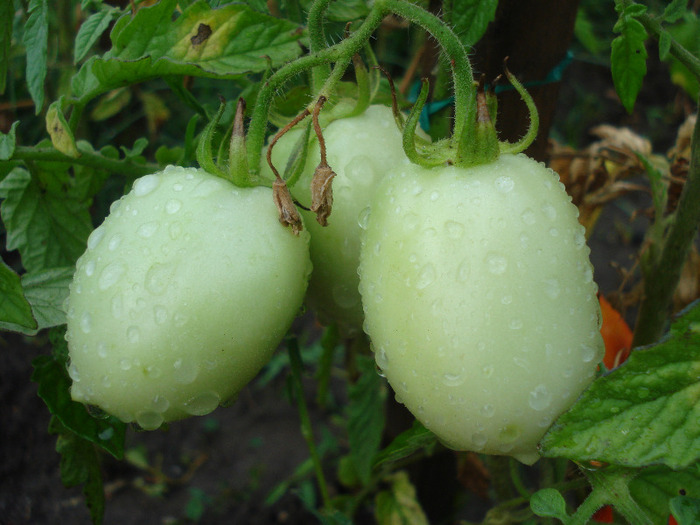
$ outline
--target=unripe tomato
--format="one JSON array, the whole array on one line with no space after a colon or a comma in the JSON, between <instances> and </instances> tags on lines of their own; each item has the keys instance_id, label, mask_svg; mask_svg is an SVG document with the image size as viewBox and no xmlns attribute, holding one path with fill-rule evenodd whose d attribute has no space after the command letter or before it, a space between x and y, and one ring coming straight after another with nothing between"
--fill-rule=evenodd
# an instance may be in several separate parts
<instances>
[{"instance_id":1,"label":"unripe tomato","mask_svg":"<svg viewBox=\"0 0 700 525\"><path fill-rule=\"evenodd\" d=\"M366 330L372 342L376 360L401 402L449 447L486 453L511 455L528 464L538 460L536 445L554 419L570 406L593 377L603 353L598 300L583 229L577 220L578 213L554 172L522 155L503 155L491 163L470 168L442 167L429 170L413 165L396 168L379 184L366 226L361 253L360 286L366 319Z\"/></svg>"},{"instance_id":2,"label":"unripe tomato","mask_svg":"<svg viewBox=\"0 0 700 525\"><path fill-rule=\"evenodd\" d=\"M199 169L168 167L162 172L137 179L131 192L113 204L108 218L90 235L86 252L79 259L67 302L67 331L73 399L100 408L126 422L134 421L147 430L157 428L165 421L209 413L219 405L232 399L269 359L301 307L311 266L308 251L308 233L297 236L279 223L270 188L238 188Z\"/></svg>"}]
</instances>

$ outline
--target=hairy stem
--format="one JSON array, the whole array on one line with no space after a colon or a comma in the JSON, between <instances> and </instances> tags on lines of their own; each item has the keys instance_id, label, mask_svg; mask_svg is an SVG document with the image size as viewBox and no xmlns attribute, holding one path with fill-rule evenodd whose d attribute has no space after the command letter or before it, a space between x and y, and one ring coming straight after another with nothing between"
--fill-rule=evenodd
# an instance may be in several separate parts
<instances>
[{"instance_id":1,"label":"hairy stem","mask_svg":"<svg viewBox=\"0 0 700 525\"><path fill-rule=\"evenodd\" d=\"M75 164L105 170L111 173L116 173L127 176L133 177L137 177L152 173L158 170L160 166L153 164L139 164L127 159L113 159L96 152L80 150L81 155L77 158L70 157L53 148L37 148L26 146L17 146L10 160L31 161L64 162L70 164Z\"/></svg>"}]
</instances>

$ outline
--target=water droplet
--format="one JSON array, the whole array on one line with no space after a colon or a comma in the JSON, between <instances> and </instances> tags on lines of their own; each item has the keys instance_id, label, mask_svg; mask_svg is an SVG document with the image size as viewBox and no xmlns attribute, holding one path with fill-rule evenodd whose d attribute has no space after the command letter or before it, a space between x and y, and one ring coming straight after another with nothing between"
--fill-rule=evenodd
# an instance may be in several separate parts
<instances>
[{"instance_id":1,"label":"water droplet","mask_svg":"<svg viewBox=\"0 0 700 525\"><path fill-rule=\"evenodd\" d=\"M134 344L139 342L140 336L140 330L138 326L130 326L127 330L127 339L130 343Z\"/></svg>"},{"instance_id":2,"label":"water droplet","mask_svg":"<svg viewBox=\"0 0 700 525\"><path fill-rule=\"evenodd\" d=\"M199 373L199 367L196 362L184 361L181 359L175 360L174 367L173 377L178 383L188 384L194 382Z\"/></svg>"},{"instance_id":3,"label":"water droplet","mask_svg":"<svg viewBox=\"0 0 700 525\"><path fill-rule=\"evenodd\" d=\"M495 407L491 404L485 404L485 405L481 407L480 412L482 416L489 418L493 417L495 414Z\"/></svg>"},{"instance_id":4,"label":"water droplet","mask_svg":"<svg viewBox=\"0 0 700 525\"><path fill-rule=\"evenodd\" d=\"M448 221L445 223L445 227L448 237L456 240L460 239L463 235L465 230L463 224L453 221Z\"/></svg>"},{"instance_id":5,"label":"water droplet","mask_svg":"<svg viewBox=\"0 0 700 525\"><path fill-rule=\"evenodd\" d=\"M463 366L460 371L456 373L446 373L443 375L442 382L445 386L452 387L458 386L464 383L466 379L466 374Z\"/></svg>"},{"instance_id":6,"label":"water droplet","mask_svg":"<svg viewBox=\"0 0 700 525\"><path fill-rule=\"evenodd\" d=\"M542 211L548 219L552 220L556 220L557 214L556 209L552 205L548 203L544 203L541 208Z\"/></svg>"},{"instance_id":7,"label":"water droplet","mask_svg":"<svg viewBox=\"0 0 700 525\"><path fill-rule=\"evenodd\" d=\"M159 227L159 223L156 221L151 221L141 225L137 230L137 234L143 238L148 238L152 236L157 231Z\"/></svg>"},{"instance_id":8,"label":"water droplet","mask_svg":"<svg viewBox=\"0 0 700 525\"><path fill-rule=\"evenodd\" d=\"M144 196L150 193L158 187L160 180L158 176L154 175L147 175L138 179L134 182L133 189L133 193L137 196Z\"/></svg>"},{"instance_id":9,"label":"water droplet","mask_svg":"<svg viewBox=\"0 0 700 525\"><path fill-rule=\"evenodd\" d=\"M530 365L528 360L518 357L514 357L513 360L516 365L520 367L529 372L530 370Z\"/></svg>"},{"instance_id":10,"label":"water droplet","mask_svg":"<svg viewBox=\"0 0 700 525\"><path fill-rule=\"evenodd\" d=\"M173 186L173 190L178 192L183 190L183 185L180 183L175 183Z\"/></svg>"},{"instance_id":11,"label":"water droplet","mask_svg":"<svg viewBox=\"0 0 700 525\"><path fill-rule=\"evenodd\" d=\"M574 370L573 366L569 366L563 370L563 377L568 378L572 377L574 372Z\"/></svg>"},{"instance_id":12,"label":"water droplet","mask_svg":"<svg viewBox=\"0 0 700 525\"><path fill-rule=\"evenodd\" d=\"M167 321L168 317L168 311L164 306L160 305L156 305L154 308L154 317L156 324L163 324Z\"/></svg>"},{"instance_id":13,"label":"water droplet","mask_svg":"<svg viewBox=\"0 0 700 525\"><path fill-rule=\"evenodd\" d=\"M552 228L549 230L549 234L553 237L557 237L559 234L559 232L557 228Z\"/></svg>"},{"instance_id":14,"label":"water droplet","mask_svg":"<svg viewBox=\"0 0 700 525\"><path fill-rule=\"evenodd\" d=\"M503 427L499 433L499 440L504 444L510 444L515 442L521 433L521 428L514 424L509 424Z\"/></svg>"},{"instance_id":15,"label":"water droplet","mask_svg":"<svg viewBox=\"0 0 700 525\"><path fill-rule=\"evenodd\" d=\"M507 193L511 191L514 186L514 182L512 178L507 176L499 176L495 181L495 185L498 191L503 193Z\"/></svg>"},{"instance_id":16,"label":"water droplet","mask_svg":"<svg viewBox=\"0 0 700 525\"><path fill-rule=\"evenodd\" d=\"M125 358L120 360L120 368L125 371L130 370L132 366L132 364L130 360Z\"/></svg>"},{"instance_id":17,"label":"water droplet","mask_svg":"<svg viewBox=\"0 0 700 525\"><path fill-rule=\"evenodd\" d=\"M182 233L182 224L179 222L173 222L169 227L168 231L169 233L170 238L174 240L178 238Z\"/></svg>"},{"instance_id":18,"label":"water droplet","mask_svg":"<svg viewBox=\"0 0 700 525\"><path fill-rule=\"evenodd\" d=\"M557 299L559 296L561 291L559 281L556 279L546 279L543 281L544 287L543 285L545 295L552 299Z\"/></svg>"},{"instance_id":19,"label":"water droplet","mask_svg":"<svg viewBox=\"0 0 700 525\"><path fill-rule=\"evenodd\" d=\"M505 305L511 304L513 299L511 295L504 295L501 299L501 303Z\"/></svg>"},{"instance_id":20,"label":"water droplet","mask_svg":"<svg viewBox=\"0 0 700 525\"><path fill-rule=\"evenodd\" d=\"M104 236L106 230L102 227L99 227L93 231L90 235L87 241L87 247L91 250L95 248L100 242Z\"/></svg>"},{"instance_id":21,"label":"water droplet","mask_svg":"<svg viewBox=\"0 0 700 525\"><path fill-rule=\"evenodd\" d=\"M92 318L90 312L84 312L80 320L80 327L82 331L87 334L90 333L92 326Z\"/></svg>"},{"instance_id":22,"label":"water droplet","mask_svg":"<svg viewBox=\"0 0 700 525\"><path fill-rule=\"evenodd\" d=\"M540 411L544 410L550 406L552 399L552 395L544 384L539 384L534 390L530 392L528 402L530 406L533 410Z\"/></svg>"},{"instance_id":23,"label":"water droplet","mask_svg":"<svg viewBox=\"0 0 700 525\"><path fill-rule=\"evenodd\" d=\"M207 197L216 191L221 189L223 182L221 182L217 179L204 179L192 190L191 195L193 197L202 198Z\"/></svg>"},{"instance_id":24,"label":"water droplet","mask_svg":"<svg viewBox=\"0 0 700 525\"><path fill-rule=\"evenodd\" d=\"M591 362L595 358L597 353L596 349L592 346L585 344L581 344L581 354L583 362Z\"/></svg>"},{"instance_id":25,"label":"water droplet","mask_svg":"<svg viewBox=\"0 0 700 525\"><path fill-rule=\"evenodd\" d=\"M119 233L117 233L111 237L109 241L108 248L110 251L114 251L118 249L121 244L123 239L123 235Z\"/></svg>"},{"instance_id":26,"label":"water droplet","mask_svg":"<svg viewBox=\"0 0 700 525\"><path fill-rule=\"evenodd\" d=\"M120 261L111 261L102 271L99 276L98 285L101 290L106 290L118 282L125 274L127 269L124 263Z\"/></svg>"},{"instance_id":27,"label":"water droplet","mask_svg":"<svg viewBox=\"0 0 700 525\"><path fill-rule=\"evenodd\" d=\"M469 279L471 268L469 261L465 258L460 264L457 269L457 280L460 282L465 282Z\"/></svg>"},{"instance_id":28,"label":"water droplet","mask_svg":"<svg viewBox=\"0 0 700 525\"><path fill-rule=\"evenodd\" d=\"M530 208L526 208L521 214L521 219L525 224L529 225L533 225L536 221L536 217L534 211Z\"/></svg>"},{"instance_id":29,"label":"water droplet","mask_svg":"<svg viewBox=\"0 0 700 525\"><path fill-rule=\"evenodd\" d=\"M584 273L583 278L585 283L589 283L592 281L593 277L593 271L590 265L586 265L584 268Z\"/></svg>"},{"instance_id":30,"label":"water droplet","mask_svg":"<svg viewBox=\"0 0 700 525\"><path fill-rule=\"evenodd\" d=\"M488 439L485 434L484 434L480 432L476 432L471 435L471 440L474 446L478 449L480 449L485 446L488 440Z\"/></svg>"},{"instance_id":31,"label":"water droplet","mask_svg":"<svg viewBox=\"0 0 700 525\"><path fill-rule=\"evenodd\" d=\"M435 270L432 264L428 263L421 269L416 282L416 288L420 290L425 288L434 282L436 277Z\"/></svg>"},{"instance_id":32,"label":"water droplet","mask_svg":"<svg viewBox=\"0 0 700 525\"><path fill-rule=\"evenodd\" d=\"M94 260L90 260L84 267L85 273L88 277L92 276L94 273L96 264Z\"/></svg>"},{"instance_id":33,"label":"water droplet","mask_svg":"<svg viewBox=\"0 0 700 525\"><path fill-rule=\"evenodd\" d=\"M79 373L75 364L71 363L68 368L68 374L71 379L75 382L79 382L80 378Z\"/></svg>"},{"instance_id":34,"label":"water droplet","mask_svg":"<svg viewBox=\"0 0 700 525\"><path fill-rule=\"evenodd\" d=\"M434 202L438 200L440 197L440 192L439 192L435 190L430 193L430 200Z\"/></svg>"},{"instance_id":35,"label":"water droplet","mask_svg":"<svg viewBox=\"0 0 700 525\"><path fill-rule=\"evenodd\" d=\"M176 199L171 199L166 202L165 209L168 214L175 214L181 209L182 203L180 200Z\"/></svg>"},{"instance_id":36,"label":"water droplet","mask_svg":"<svg viewBox=\"0 0 700 525\"><path fill-rule=\"evenodd\" d=\"M408 211L404 216L402 222L403 228L407 231L411 231L417 228L421 221L419 216L415 213Z\"/></svg>"},{"instance_id":37,"label":"water droplet","mask_svg":"<svg viewBox=\"0 0 700 525\"><path fill-rule=\"evenodd\" d=\"M545 416L538 422L538 426L542 428L546 428L550 426L552 421L551 417L549 416Z\"/></svg>"},{"instance_id":38,"label":"water droplet","mask_svg":"<svg viewBox=\"0 0 700 525\"><path fill-rule=\"evenodd\" d=\"M160 368L155 366L149 366L147 367L146 368L146 375L151 378L157 378L161 376L162 372Z\"/></svg>"},{"instance_id":39,"label":"water droplet","mask_svg":"<svg viewBox=\"0 0 700 525\"><path fill-rule=\"evenodd\" d=\"M358 216L358 224L361 229L366 230L369 219L371 213L371 209L368 205L368 207L363 208L360 212Z\"/></svg>"},{"instance_id":40,"label":"water droplet","mask_svg":"<svg viewBox=\"0 0 700 525\"><path fill-rule=\"evenodd\" d=\"M387 369L389 365L389 360L384 347L380 347L375 353L375 357L376 363L379 368L383 370Z\"/></svg>"},{"instance_id":41,"label":"water droplet","mask_svg":"<svg viewBox=\"0 0 700 525\"><path fill-rule=\"evenodd\" d=\"M488 378L492 376L494 372L494 366L492 365L487 365L482 368L483 375Z\"/></svg>"},{"instance_id":42,"label":"water droplet","mask_svg":"<svg viewBox=\"0 0 700 525\"><path fill-rule=\"evenodd\" d=\"M575 233L574 238L574 243L575 247L579 249L585 246L586 242L585 238L585 234L581 231L580 230Z\"/></svg>"},{"instance_id":43,"label":"water droplet","mask_svg":"<svg viewBox=\"0 0 700 525\"><path fill-rule=\"evenodd\" d=\"M188 316L184 313L179 312L174 315L174 322L176 326L182 326L186 324L188 320Z\"/></svg>"},{"instance_id":44,"label":"water droplet","mask_svg":"<svg viewBox=\"0 0 700 525\"><path fill-rule=\"evenodd\" d=\"M172 272L171 266L167 264L155 263L148 270L145 277L145 288L154 295L160 295L164 293L169 285Z\"/></svg>"},{"instance_id":45,"label":"water droplet","mask_svg":"<svg viewBox=\"0 0 700 525\"><path fill-rule=\"evenodd\" d=\"M218 406L220 399L219 395L214 392L203 392L189 399L188 401L184 403L184 409L189 414L198 416L205 415L213 411Z\"/></svg>"},{"instance_id":46,"label":"water droplet","mask_svg":"<svg viewBox=\"0 0 700 525\"><path fill-rule=\"evenodd\" d=\"M106 358L107 356L107 347L105 343L103 342L99 342L97 346L97 352L99 357L102 358Z\"/></svg>"},{"instance_id":47,"label":"water droplet","mask_svg":"<svg viewBox=\"0 0 700 525\"><path fill-rule=\"evenodd\" d=\"M111 387L111 378L107 375L106 374L101 377L101 382L104 388L109 388Z\"/></svg>"},{"instance_id":48,"label":"water droplet","mask_svg":"<svg viewBox=\"0 0 700 525\"><path fill-rule=\"evenodd\" d=\"M650 394L650 392L648 388L644 387L641 387L637 389L637 393L640 399L646 399Z\"/></svg>"},{"instance_id":49,"label":"water droplet","mask_svg":"<svg viewBox=\"0 0 700 525\"><path fill-rule=\"evenodd\" d=\"M498 275L502 274L506 271L508 263L506 258L498 254L491 253L487 255L486 262L488 267L488 271L493 274Z\"/></svg>"},{"instance_id":50,"label":"water droplet","mask_svg":"<svg viewBox=\"0 0 700 525\"><path fill-rule=\"evenodd\" d=\"M136 414L136 422L142 429L147 430L154 430L160 427L164 420L163 416L159 413L154 411L141 411Z\"/></svg>"},{"instance_id":51,"label":"water droplet","mask_svg":"<svg viewBox=\"0 0 700 525\"><path fill-rule=\"evenodd\" d=\"M518 330L522 328L523 326L523 322L520 318L516 318L511 320L509 324L509 328L513 330Z\"/></svg>"}]
</instances>

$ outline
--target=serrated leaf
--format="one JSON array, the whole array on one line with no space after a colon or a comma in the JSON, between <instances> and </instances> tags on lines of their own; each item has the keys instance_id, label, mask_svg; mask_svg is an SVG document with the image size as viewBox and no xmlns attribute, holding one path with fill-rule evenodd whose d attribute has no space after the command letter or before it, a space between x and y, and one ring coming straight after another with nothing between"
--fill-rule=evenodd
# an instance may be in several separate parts
<instances>
[{"instance_id":1,"label":"serrated leaf","mask_svg":"<svg viewBox=\"0 0 700 525\"><path fill-rule=\"evenodd\" d=\"M37 330L48 328L64 324L66 320L63 304L68 295L69 285L72 280L75 268L70 266L42 271L23 275L21 280L25 296L30 304L34 317L38 323Z\"/></svg>"},{"instance_id":2,"label":"serrated leaf","mask_svg":"<svg viewBox=\"0 0 700 525\"><path fill-rule=\"evenodd\" d=\"M677 21L684 16L687 12L687 8L688 4L687 0L673 0L665 7L662 17L663 20L669 23L673 23Z\"/></svg>"},{"instance_id":3,"label":"serrated leaf","mask_svg":"<svg viewBox=\"0 0 700 525\"><path fill-rule=\"evenodd\" d=\"M611 67L614 85L620 99L627 111L631 112L642 85L643 79L646 73L646 66L647 52L644 44L647 37L646 31L640 22L630 16L623 15L615 25L614 31L622 33L611 42Z\"/></svg>"},{"instance_id":4,"label":"serrated leaf","mask_svg":"<svg viewBox=\"0 0 700 525\"><path fill-rule=\"evenodd\" d=\"M670 501L681 493L685 494L689 498L700 498L700 473L696 466L683 470L675 471L663 466L644 468L629 484L630 494L645 513L651 517L654 523L666 525L668 521L668 517L671 510L669 506Z\"/></svg>"},{"instance_id":5,"label":"serrated leaf","mask_svg":"<svg viewBox=\"0 0 700 525\"><path fill-rule=\"evenodd\" d=\"M11 46L14 11L13 2L10 1L0 2L0 95L4 94L6 88L6 84L8 71Z\"/></svg>"},{"instance_id":6,"label":"serrated leaf","mask_svg":"<svg viewBox=\"0 0 700 525\"><path fill-rule=\"evenodd\" d=\"M0 161L9 160L13 155L15 150L16 144L16 129L20 121L15 121L12 125L9 132L6 134L0 132Z\"/></svg>"},{"instance_id":7,"label":"serrated leaf","mask_svg":"<svg viewBox=\"0 0 700 525\"><path fill-rule=\"evenodd\" d=\"M428 520L417 499L415 489L405 471L398 471L389 478L391 489L378 492L375 498L375 519L379 525L428 525Z\"/></svg>"},{"instance_id":8,"label":"serrated leaf","mask_svg":"<svg viewBox=\"0 0 700 525\"><path fill-rule=\"evenodd\" d=\"M450 15L454 30L462 42L467 46L471 46L475 44L479 41L486 31L488 26L495 18L496 9L498 4L498 0L452 0L452 11Z\"/></svg>"},{"instance_id":9,"label":"serrated leaf","mask_svg":"<svg viewBox=\"0 0 700 525\"><path fill-rule=\"evenodd\" d=\"M662 464L678 470L696 462L700 456L700 352L700 308L696 303L672 324L669 335L657 345L635 350L623 365L595 381L582 395L573 407L559 418L540 442L542 454L551 457L564 457L578 461L594 460L632 467Z\"/></svg>"},{"instance_id":10,"label":"serrated leaf","mask_svg":"<svg viewBox=\"0 0 700 525\"><path fill-rule=\"evenodd\" d=\"M103 5L100 10L87 18L81 25L76 36L74 44L74 63L77 64L84 57L108 27L111 22L118 14L118 10L112 6Z\"/></svg>"},{"instance_id":11,"label":"serrated leaf","mask_svg":"<svg viewBox=\"0 0 700 525\"><path fill-rule=\"evenodd\" d=\"M679 496L672 499L670 503L670 510L679 525L692 525L700 523L700 499L692 498L685 496Z\"/></svg>"},{"instance_id":12,"label":"serrated leaf","mask_svg":"<svg viewBox=\"0 0 700 525\"><path fill-rule=\"evenodd\" d=\"M531 510L537 515L543 517L553 517L565 521L568 516L566 509L566 502L563 496L558 490L551 488L547 488L538 491L531 496L530 501Z\"/></svg>"},{"instance_id":13,"label":"serrated leaf","mask_svg":"<svg viewBox=\"0 0 700 525\"><path fill-rule=\"evenodd\" d=\"M91 416L87 411L85 406L72 400L70 396L71 381L66 371L65 362L54 356L43 355L33 360L32 364L35 369L30 379L38 385L38 394L46 404L52 414L68 429L81 438L100 447L119 460L123 457L126 428L125 424L113 417L98 419Z\"/></svg>"},{"instance_id":14,"label":"serrated leaf","mask_svg":"<svg viewBox=\"0 0 700 525\"><path fill-rule=\"evenodd\" d=\"M374 357L359 355L356 358L356 363L360 376L357 382L349 386L348 393L349 397L347 426L351 457L360 480L365 484L369 481L374 459L379 449L385 422L384 415L384 396L383 384L377 372Z\"/></svg>"},{"instance_id":15,"label":"serrated leaf","mask_svg":"<svg viewBox=\"0 0 700 525\"><path fill-rule=\"evenodd\" d=\"M291 22L260 13L243 4L232 3L213 10L204 0L198 0L185 9L175 21L171 20L178 0L164 0L154 5L140 9L135 16L124 15L116 22L111 35L113 48L102 57L91 57L73 79L73 92L82 104L102 93L118 87L168 75L184 75L228 79L268 69L268 56L274 68L299 56L302 50L297 42L303 35L299 26Z\"/></svg>"},{"instance_id":16,"label":"serrated leaf","mask_svg":"<svg viewBox=\"0 0 700 525\"><path fill-rule=\"evenodd\" d=\"M49 433L58 434L56 445L56 450L61 456L60 464L61 480L66 487L70 487L84 484L83 491L86 498L86 503L90 511L93 524L97 525L102 523L105 501L99 455L93 444L81 438L60 423L54 416L49 423Z\"/></svg>"},{"instance_id":17,"label":"serrated leaf","mask_svg":"<svg viewBox=\"0 0 700 525\"><path fill-rule=\"evenodd\" d=\"M24 268L28 272L35 272L47 269L74 264L85 248L87 237L93 228L88 210L88 202L75 198L58 184L43 188L29 172L21 168L15 168L0 184L0 197L4 199L0 208L0 213L7 232L6 244L8 250L19 250Z\"/></svg>"},{"instance_id":18,"label":"serrated leaf","mask_svg":"<svg viewBox=\"0 0 700 525\"><path fill-rule=\"evenodd\" d=\"M74 135L65 118L62 111L63 101L63 97L49 105L45 119L47 132L49 133L53 146L59 151L72 158L76 158L80 156L76 146Z\"/></svg>"},{"instance_id":19,"label":"serrated leaf","mask_svg":"<svg viewBox=\"0 0 700 525\"><path fill-rule=\"evenodd\" d=\"M398 461L411 455L420 450L425 449L432 450L437 443L437 439L435 435L415 419L412 427L398 435L392 442L377 455L374 461L374 469L378 468L385 464Z\"/></svg>"},{"instance_id":20,"label":"serrated leaf","mask_svg":"<svg viewBox=\"0 0 700 525\"><path fill-rule=\"evenodd\" d=\"M44 82L47 71L48 32L49 28L47 0L31 0L28 9L29 16L24 27L23 43L26 49L26 80L28 89L35 106L35 113L38 114L42 110L44 102Z\"/></svg>"},{"instance_id":21,"label":"serrated leaf","mask_svg":"<svg viewBox=\"0 0 700 525\"><path fill-rule=\"evenodd\" d=\"M0 260L0 329L18 331L25 333L29 333L37 328L37 321L34 319L30 305L24 294L19 276L8 266L4 262Z\"/></svg>"}]
</instances>

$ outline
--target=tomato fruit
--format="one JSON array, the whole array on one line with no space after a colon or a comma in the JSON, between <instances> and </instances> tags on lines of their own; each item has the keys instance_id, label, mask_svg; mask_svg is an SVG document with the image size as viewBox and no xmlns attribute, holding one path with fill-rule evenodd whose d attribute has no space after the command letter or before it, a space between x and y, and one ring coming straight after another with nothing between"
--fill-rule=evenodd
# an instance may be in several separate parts
<instances>
[{"instance_id":1,"label":"tomato fruit","mask_svg":"<svg viewBox=\"0 0 700 525\"><path fill-rule=\"evenodd\" d=\"M112 205L109 216L89 237L86 252L80 257L67 301L67 331L73 399L100 408L126 422L136 421L143 429L155 429L165 421L209 413L219 405L232 399L269 359L301 307L311 266L308 251L308 233L297 237L279 223L270 188L237 188L227 181L195 168L168 167L162 172L137 179L130 192Z\"/></svg>"},{"instance_id":2,"label":"tomato fruit","mask_svg":"<svg viewBox=\"0 0 700 525\"><path fill-rule=\"evenodd\" d=\"M597 292L582 226L577 221L578 212L554 172L525 156L507 154L490 163L469 168L445 167L426 169L412 164L392 171L378 186L364 232L359 271L367 334L371 339L377 363L400 401L450 448L513 456L527 464L538 460L536 445L555 418L568 408L592 379L603 353Z\"/></svg>"},{"instance_id":3,"label":"tomato fruit","mask_svg":"<svg viewBox=\"0 0 700 525\"><path fill-rule=\"evenodd\" d=\"M311 239L310 249L313 268L308 291L308 302L316 311L323 322L335 321L346 333L361 332L363 315L357 271L359 260L361 230L359 224L381 178L391 169L409 162L403 151L401 133L396 125L391 108L373 104L360 116L332 121L323 131L327 149L327 162L337 174L333 180L333 208L326 227L317 222L313 213L302 211ZM311 180L320 157L319 143L314 137L309 147L305 166L302 175L291 191L302 204L309 205ZM293 130L282 137L272 150L272 159L278 169L282 170L301 133L299 130Z\"/></svg>"}]
</instances>

